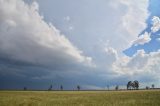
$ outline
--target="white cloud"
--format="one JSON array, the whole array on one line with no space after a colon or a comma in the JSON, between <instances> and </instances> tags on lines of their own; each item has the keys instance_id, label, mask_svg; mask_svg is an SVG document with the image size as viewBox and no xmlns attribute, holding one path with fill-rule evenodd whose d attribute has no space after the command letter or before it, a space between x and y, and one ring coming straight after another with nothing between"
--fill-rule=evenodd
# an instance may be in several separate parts
<instances>
[{"instance_id":1,"label":"white cloud","mask_svg":"<svg viewBox=\"0 0 160 106\"><path fill-rule=\"evenodd\" d=\"M73 64L91 65L92 58L84 56L82 51L81 51L77 48L57 29L51 24L52 23L48 24L43 20L43 17L39 15L38 10L39 5L35 2L34 2L30 5L26 4L24 1L20 0L0 0L0 54L12 60L21 61L33 64L37 64L43 66L59 67L61 66ZM71 18L67 17L67 21Z\"/></svg>"},{"instance_id":2,"label":"white cloud","mask_svg":"<svg viewBox=\"0 0 160 106\"><path fill-rule=\"evenodd\" d=\"M134 72L132 71L128 71L130 67L124 67L131 59L123 54L122 53L123 50L131 46L131 44L137 45L140 44L142 45L150 41L151 40L150 35L151 34L147 32L137 38L137 37L141 32L141 31L145 29L147 25L146 22L147 17L148 19L149 14L148 10L149 0L134 1L132 0L111 0L110 2L111 8L112 6L115 11L115 12L120 13L118 17L117 15L117 20L121 20L120 21L118 26L115 26L115 32L114 30L115 36L114 35L116 42L112 43L113 41L113 38L108 40L112 41L109 45L111 47L109 48L114 48L114 50L117 55L112 55L112 58L116 58L112 61L110 62L112 67L110 70L111 70L114 72L118 71L118 74L128 74L128 73L132 74ZM133 42L133 39L137 39L135 40ZM138 64L134 63L136 64L138 68ZM118 68L121 67L121 69ZM122 11L123 9L123 13ZM134 61L136 61L135 59Z\"/></svg>"},{"instance_id":3,"label":"white cloud","mask_svg":"<svg viewBox=\"0 0 160 106\"><path fill-rule=\"evenodd\" d=\"M75 28L73 26L69 26L69 30L73 30Z\"/></svg>"},{"instance_id":4,"label":"white cloud","mask_svg":"<svg viewBox=\"0 0 160 106\"><path fill-rule=\"evenodd\" d=\"M155 39L158 41L160 41L160 38Z\"/></svg>"},{"instance_id":5,"label":"white cloud","mask_svg":"<svg viewBox=\"0 0 160 106\"><path fill-rule=\"evenodd\" d=\"M147 11L148 5L148 0L135 1L121 0L119 1L126 6L127 6L127 13L123 16L122 21L122 26L123 24L122 28L123 26L128 32L130 36L137 36L146 26L145 20L147 19L149 14L148 13L148 9Z\"/></svg>"},{"instance_id":6,"label":"white cloud","mask_svg":"<svg viewBox=\"0 0 160 106\"><path fill-rule=\"evenodd\" d=\"M160 18L156 16L155 15L152 19L152 24L153 26L151 28L152 32L154 33L160 30Z\"/></svg>"},{"instance_id":7,"label":"white cloud","mask_svg":"<svg viewBox=\"0 0 160 106\"><path fill-rule=\"evenodd\" d=\"M110 4L113 8L113 12L117 13L119 14L116 19L121 21L117 24L116 23L115 29L113 33L115 33L115 37L117 37L113 40L117 40L112 44L110 45L120 52L129 47L130 46L129 44L134 40L132 39L137 39L137 37L141 32L141 31L145 29L147 25L146 23L146 19L147 19L149 15L148 10L149 0L142 0L138 1L134 0L112 0L109 2L111 2ZM118 41L119 43L116 42ZM120 46L119 44L120 42Z\"/></svg>"},{"instance_id":8,"label":"white cloud","mask_svg":"<svg viewBox=\"0 0 160 106\"><path fill-rule=\"evenodd\" d=\"M144 34L140 36L134 41L133 42L132 44L135 45L144 45L144 44L149 42L150 40L151 42L150 33L146 32Z\"/></svg>"},{"instance_id":9,"label":"white cloud","mask_svg":"<svg viewBox=\"0 0 160 106\"><path fill-rule=\"evenodd\" d=\"M143 81L147 80L148 83L153 81L154 82L155 82L160 79L159 75L160 75L159 69L160 69L159 65L160 63L160 51L156 52L146 53L145 52L142 48L142 50L137 51L137 53L133 55L135 56L130 57L126 56L119 57L119 59L112 64L112 70L118 74L120 76L129 76L132 80L132 77L134 81L136 79L140 80L144 80ZM153 26L151 28L151 33L150 32L146 32L135 39L137 40L132 41L131 45L143 45L151 41L151 34L153 32L154 33L158 31L159 31L160 27L160 21L159 17L154 16L152 20L152 24ZM134 25L133 27L137 25L131 24ZM140 33L142 30L138 32Z\"/></svg>"},{"instance_id":10,"label":"white cloud","mask_svg":"<svg viewBox=\"0 0 160 106\"><path fill-rule=\"evenodd\" d=\"M28 5L21 0L0 0L0 54L12 60L16 60L39 65L42 66L50 66L59 70L57 67L63 68L61 69L66 70L73 70L74 64L79 65L80 64L92 65L92 58L84 56L82 51L77 48L57 29L52 24L48 24L43 20L43 16L40 16L38 12L38 4L35 2L30 5ZM124 49L126 49L130 43L135 39L134 44L143 44L150 41L150 34L146 32L145 34L138 38L137 37L140 32L146 27L146 20L148 16L148 0L134 1L136 0L110 0L111 6L112 7L109 13L111 13L111 21L109 21L108 27L112 27L110 31L113 33L107 33L107 46L111 47L102 47L105 53L98 53L99 49L95 46L92 52L93 56L95 53L95 62L99 67L94 68L96 71L96 73L88 73L87 74L92 74L92 78L98 75L101 76L105 75L102 79L108 77L108 80L112 78L108 76L120 75L128 75L132 76L136 74L140 76L147 72L147 74L156 75L158 68L159 70L158 61L159 63L158 55L160 53L146 54L145 55L144 51L140 51L132 57L122 56L120 55ZM94 46L93 42L97 41L90 42L91 37L76 37L79 38L85 38L90 45L88 46ZM71 20L70 15L63 18L67 22ZM99 89L93 85L88 88L94 88ZM68 29L75 29L72 26ZM68 64L73 66L68 68ZM72 76L77 77L75 73L74 75L69 75ZM67 77L66 72L63 76ZM41 78L41 76L39 77L35 76L35 78ZM83 70L83 68L76 70ZM81 74L85 75L86 73L81 73ZM99 40L99 36L95 35L97 36ZM82 77L78 79L83 79Z\"/></svg>"},{"instance_id":11,"label":"white cloud","mask_svg":"<svg viewBox=\"0 0 160 106\"><path fill-rule=\"evenodd\" d=\"M154 33L158 31L159 31L160 27L160 18L156 16L155 15L152 19L152 23L151 32L150 33L146 32L138 37L138 38L131 43L131 45L145 45L143 44L147 43L151 41L151 36L150 38L152 31ZM157 40L159 40L158 38Z\"/></svg>"},{"instance_id":12,"label":"white cloud","mask_svg":"<svg viewBox=\"0 0 160 106\"><path fill-rule=\"evenodd\" d=\"M106 48L105 49L106 54L108 58L109 59L107 61L111 62L111 63L117 60L118 58L118 53L117 52L114 48L108 47Z\"/></svg>"},{"instance_id":13,"label":"white cloud","mask_svg":"<svg viewBox=\"0 0 160 106\"><path fill-rule=\"evenodd\" d=\"M64 16L64 20L68 22L71 20L70 16L66 16L65 18Z\"/></svg>"},{"instance_id":14,"label":"white cloud","mask_svg":"<svg viewBox=\"0 0 160 106\"><path fill-rule=\"evenodd\" d=\"M156 52L152 52L149 54L147 54L143 51L145 50L140 50L132 57L124 57L120 59L113 64L113 70L117 73L121 75L130 75L128 76L133 77L139 79L144 80L148 78L149 78L155 81L155 80L159 80L160 71L159 73L160 65L159 67L160 61L160 51Z\"/></svg>"}]
</instances>

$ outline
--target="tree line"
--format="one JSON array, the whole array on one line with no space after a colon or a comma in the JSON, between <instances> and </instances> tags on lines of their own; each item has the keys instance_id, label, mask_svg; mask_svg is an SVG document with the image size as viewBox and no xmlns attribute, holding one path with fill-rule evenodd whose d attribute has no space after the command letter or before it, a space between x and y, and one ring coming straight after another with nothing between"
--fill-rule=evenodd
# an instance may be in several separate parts
<instances>
[{"instance_id":1,"label":"tree line","mask_svg":"<svg viewBox=\"0 0 160 106\"><path fill-rule=\"evenodd\" d=\"M76 87L78 91L81 89L80 85L76 85L78 86ZM50 88L49 86L48 91L52 90L52 85L50 85ZM63 91L63 85L61 85L60 88L61 91Z\"/></svg>"},{"instance_id":2,"label":"tree line","mask_svg":"<svg viewBox=\"0 0 160 106\"><path fill-rule=\"evenodd\" d=\"M128 81L127 86L126 84L127 90L138 90L139 88L139 83L136 79L135 81ZM81 90L81 89L80 85L77 85L75 90L79 90L77 91ZM51 84L48 89L48 91L49 91L53 90L53 86ZM60 85L60 86L59 90L63 91L64 89L63 85ZM119 90L119 86L117 84L115 87L115 90ZM152 83L151 88L154 89L155 85L153 84ZM148 87L147 85L145 89L150 89L149 85ZM27 87L24 87L23 90L27 90ZM109 85L107 85L108 91L109 89Z\"/></svg>"}]
</instances>

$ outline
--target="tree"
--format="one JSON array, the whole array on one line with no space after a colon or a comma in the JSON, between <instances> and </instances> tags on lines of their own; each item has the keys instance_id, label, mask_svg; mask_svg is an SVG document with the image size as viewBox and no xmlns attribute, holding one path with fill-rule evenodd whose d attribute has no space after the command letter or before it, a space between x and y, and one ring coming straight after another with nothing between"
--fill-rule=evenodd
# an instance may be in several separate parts
<instances>
[{"instance_id":1,"label":"tree","mask_svg":"<svg viewBox=\"0 0 160 106\"><path fill-rule=\"evenodd\" d=\"M80 86L78 84L77 86L77 90L79 91L80 90Z\"/></svg>"},{"instance_id":2,"label":"tree","mask_svg":"<svg viewBox=\"0 0 160 106\"><path fill-rule=\"evenodd\" d=\"M134 82L130 81L127 83L127 90L130 89L139 89L139 83L136 79Z\"/></svg>"},{"instance_id":3,"label":"tree","mask_svg":"<svg viewBox=\"0 0 160 106\"><path fill-rule=\"evenodd\" d=\"M149 86L146 86L146 90L150 89Z\"/></svg>"},{"instance_id":4,"label":"tree","mask_svg":"<svg viewBox=\"0 0 160 106\"><path fill-rule=\"evenodd\" d=\"M119 88L118 84L115 88L115 90L118 90Z\"/></svg>"},{"instance_id":5,"label":"tree","mask_svg":"<svg viewBox=\"0 0 160 106\"><path fill-rule=\"evenodd\" d=\"M152 85L152 89L154 89L155 85L153 83Z\"/></svg>"},{"instance_id":6,"label":"tree","mask_svg":"<svg viewBox=\"0 0 160 106\"><path fill-rule=\"evenodd\" d=\"M127 90L132 88L132 81L129 81L127 84Z\"/></svg>"},{"instance_id":7,"label":"tree","mask_svg":"<svg viewBox=\"0 0 160 106\"><path fill-rule=\"evenodd\" d=\"M136 79L133 83L134 83L134 88L138 90L139 88L139 83Z\"/></svg>"},{"instance_id":8,"label":"tree","mask_svg":"<svg viewBox=\"0 0 160 106\"><path fill-rule=\"evenodd\" d=\"M131 84L132 89L134 90L135 88L135 83L133 81Z\"/></svg>"},{"instance_id":9,"label":"tree","mask_svg":"<svg viewBox=\"0 0 160 106\"><path fill-rule=\"evenodd\" d=\"M61 84L60 89L63 90L63 86Z\"/></svg>"},{"instance_id":10,"label":"tree","mask_svg":"<svg viewBox=\"0 0 160 106\"><path fill-rule=\"evenodd\" d=\"M27 87L24 87L23 90L26 91L27 89Z\"/></svg>"},{"instance_id":11,"label":"tree","mask_svg":"<svg viewBox=\"0 0 160 106\"><path fill-rule=\"evenodd\" d=\"M107 85L107 89L109 90L109 85Z\"/></svg>"}]
</instances>

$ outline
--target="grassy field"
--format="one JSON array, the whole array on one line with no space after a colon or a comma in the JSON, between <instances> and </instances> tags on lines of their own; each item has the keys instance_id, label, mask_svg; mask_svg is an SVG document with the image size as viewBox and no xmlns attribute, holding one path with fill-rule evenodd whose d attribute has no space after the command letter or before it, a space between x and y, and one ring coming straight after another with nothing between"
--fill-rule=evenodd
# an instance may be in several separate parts
<instances>
[{"instance_id":1,"label":"grassy field","mask_svg":"<svg viewBox=\"0 0 160 106\"><path fill-rule=\"evenodd\" d=\"M0 106L160 106L160 91L156 90L150 90L146 91L0 91Z\"/></svg>"}]
</instances>

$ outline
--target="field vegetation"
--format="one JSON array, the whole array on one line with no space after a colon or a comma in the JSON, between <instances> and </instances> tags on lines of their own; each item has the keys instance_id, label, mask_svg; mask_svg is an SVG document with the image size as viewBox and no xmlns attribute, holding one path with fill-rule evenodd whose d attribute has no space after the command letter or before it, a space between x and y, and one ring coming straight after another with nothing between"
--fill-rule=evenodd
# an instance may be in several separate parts
<instances>
[{"instance_id":1,"label":"field vegetation","mask_svg":"<svg viewBox=\"0 0 160 106\"><path fill-rule=\"evenodd\" d=\"M160 106L160 91L158 90L134 90L130 91L0 91L0 106Z\"/></svg>"}]
</instances>

